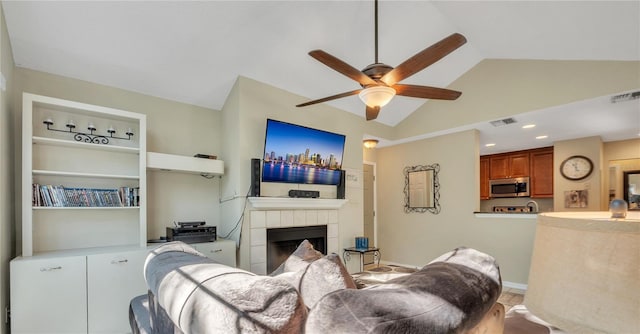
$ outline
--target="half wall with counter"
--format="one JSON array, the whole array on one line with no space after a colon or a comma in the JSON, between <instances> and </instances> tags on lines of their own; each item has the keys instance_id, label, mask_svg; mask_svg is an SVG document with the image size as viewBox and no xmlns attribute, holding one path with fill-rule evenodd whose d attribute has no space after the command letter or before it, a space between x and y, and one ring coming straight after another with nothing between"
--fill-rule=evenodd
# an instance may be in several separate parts
<instances>
[{"instance_id":1,"label":"half wall with counter","mask_svg":"<svg viewBox=\"0 0 640 334\"><path fill-rule=\"evenodd\" d=\"M618 333L640 333L640 319L637 314L640 309L640 227L640 212L628 212L625 219L611 219L609 212L592 212L559 212L539 214L527 290L524 303L531 312L542 319L568 332L575 333L597 332Z\"/></svg>"}]
</instances>

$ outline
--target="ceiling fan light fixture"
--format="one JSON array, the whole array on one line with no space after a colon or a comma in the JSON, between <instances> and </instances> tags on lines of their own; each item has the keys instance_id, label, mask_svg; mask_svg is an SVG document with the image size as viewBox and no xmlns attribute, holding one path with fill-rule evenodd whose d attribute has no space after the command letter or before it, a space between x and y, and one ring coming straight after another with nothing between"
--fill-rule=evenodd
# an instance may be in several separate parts
<instances>
[{"instance_id":1,"label":"ceiling fan light fixture","mask_svg":"<svg viewBox=\"0 0 640 334\"><path fill-rule=\"evenodd\" d=\"M363 89L358 95L361 100L369 107L382 107L389 103L396 94L395 89L387 86L374 86Z\"/></svg>"}]
</instances>

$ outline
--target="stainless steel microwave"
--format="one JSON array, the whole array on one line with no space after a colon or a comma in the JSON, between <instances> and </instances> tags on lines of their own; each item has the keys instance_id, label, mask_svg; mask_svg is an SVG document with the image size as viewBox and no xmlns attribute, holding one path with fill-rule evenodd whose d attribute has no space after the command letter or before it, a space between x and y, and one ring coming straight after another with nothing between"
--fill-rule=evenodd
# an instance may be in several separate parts
<instances>
[{"instance_id":1,"label":"stainless steel microwave","mask_svg":"<svg viewBox=\"0 0 640 334\"><path fill-rule=\"evenodd\" d=\"M519 178L498 179L489 181L490 189L490 197L494 198L507 197L530 197L530 186L529 177L521 177Z\"/></svg>"}]
</instances>

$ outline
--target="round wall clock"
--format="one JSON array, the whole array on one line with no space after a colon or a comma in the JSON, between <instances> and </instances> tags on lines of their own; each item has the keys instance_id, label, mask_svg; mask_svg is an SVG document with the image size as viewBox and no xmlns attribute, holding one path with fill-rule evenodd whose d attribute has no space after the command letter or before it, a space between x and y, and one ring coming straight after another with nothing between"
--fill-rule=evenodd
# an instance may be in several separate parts
<instances>
[{"instance_id":1,"label":"round wall clock","mask_svg":"<svg viewBox=\"0 0 640 334\"><path fill-rule=\"evenodd\" d=\"M568 158L563 161L560 166L560 171L563 177L570 180L581 180L587 177L592 173L593 169L593 162L589 158L584 156L576 155Z\"/></svg>"}]
</instances>

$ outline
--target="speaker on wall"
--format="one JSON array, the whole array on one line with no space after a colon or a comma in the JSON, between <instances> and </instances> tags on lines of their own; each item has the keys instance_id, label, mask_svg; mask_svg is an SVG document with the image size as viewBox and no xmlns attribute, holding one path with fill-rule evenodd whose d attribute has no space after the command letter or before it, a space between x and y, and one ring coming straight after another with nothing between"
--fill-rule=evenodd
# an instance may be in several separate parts
<instances>
[{"instance_id":1,"label":"speaker on wall","mask_svg":"<svg viewBox=\"0 0 640 334\"><path fill-rule=\"evenodd\" d=\"M341 170L340 177L340 181L338 185L337 186L337 194L336 198L339 199L345 199L345 183L346 174L345 170Z\"/></svg>"},{"instance_id":2,"label":"speaker on wall","mask_svg":"<svg viewBox=\"0 0 640 334\"><path fill-rule=\"evenodd\" d=\"M251 184L250 197L259 197L260 195L260 165L261 161L262 160L258 159L253 158L255 159L251 159Z\"/></svg>"}]
</instances>

